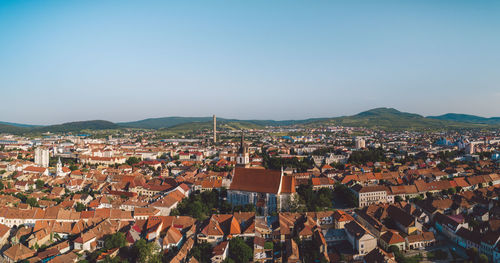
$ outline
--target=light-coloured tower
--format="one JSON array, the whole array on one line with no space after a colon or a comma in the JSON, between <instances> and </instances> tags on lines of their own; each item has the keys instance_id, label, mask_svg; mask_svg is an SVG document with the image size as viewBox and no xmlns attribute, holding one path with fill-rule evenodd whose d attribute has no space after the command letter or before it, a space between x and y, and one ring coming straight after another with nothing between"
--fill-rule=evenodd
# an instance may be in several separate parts
<instances>
[{"instance_id":1,"label":"light-coloured tower","mask_svg":"<svg viewBox=\"0 0 500 263\"><path fill-rule=\"evenodd\" d=\"M213 118L213 142L216 143L217 141L216 126L216 116L214 113Z\"/></svg>"},{"instance_id":2,"label":"light-coloured tower","mask_svg":"<svg viewBox=\"0 0 500 263\"><path fill-rule=\"evenodd\" d=\"M48 167L49 165L49 150L45 148L41 147L39 147L35 149L35 163L40 166L43 167Z\"/></svg>"},{"instance_id":3,"label":"light-coloured tower","mask_svg":"<svg viewBox=\"0 0 500 263\"><path fill-rule=\"evenodd\" d=\"M58 162L56 166L56 176L63 176L62 163L60 159L59 157Z\"/></svg>"},{"instance_id":4,"label":"light-coloured tower","mask_svg":"<svg viewBox=\"0 0 500 263\"><path fill-rule=\"evenodd\" d=\"M365 148L366 144L364 139L361 137L355 137L354 141L355 143L355 147L356 149L360 149Z\"/></svg>"}]
</instances>

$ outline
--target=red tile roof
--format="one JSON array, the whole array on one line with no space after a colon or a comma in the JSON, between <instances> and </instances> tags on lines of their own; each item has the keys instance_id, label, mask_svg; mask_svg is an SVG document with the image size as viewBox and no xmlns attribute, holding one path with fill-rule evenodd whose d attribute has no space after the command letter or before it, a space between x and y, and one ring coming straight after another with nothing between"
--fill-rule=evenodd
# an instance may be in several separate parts
<instances>
[{"instance_id":1,"label":"red tile roof","mask_svg":"<svg viewBox=\"0 0 500 263\"><path fill-rule=\"evenodd\" d=\"M230 186L230 190L235 190L251 192L268 193L278 193L279 189L281 176L281 172L276 170L259 169L247 168L235 168L234 177Z\"/></svg>"}]
</instances>

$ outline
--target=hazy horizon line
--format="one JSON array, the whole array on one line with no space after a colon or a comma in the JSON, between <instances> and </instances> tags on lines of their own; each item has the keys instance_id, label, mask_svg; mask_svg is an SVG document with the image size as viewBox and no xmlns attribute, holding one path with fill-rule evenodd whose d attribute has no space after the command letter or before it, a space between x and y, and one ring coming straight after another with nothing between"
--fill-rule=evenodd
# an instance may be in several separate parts
<instances>
[{"instance_id":1,"label":"hazy horizon line","mask_svg":"<svg viewBox=\"0 0 500 263\"><path fill-rule=\"evenodd\" d=\"M223 115L219 115L215 114L218 119L238 120L245 121L296 121L312 119L320 119L335 118L349 116L353 116L363 112L369 111L371 110L384 108L387 109L394 109L399 111L403 113L408 113L415 114L419 115L423 117L427 117L440 116L448 114L454 114L467 115L479 117L484 118L499 118L500 116L490 116L490 117L468 113L448 112L440 114L429 115L425 115L418 113L403 111L397 109L392 107L376 107L378 108L373 108L348 115L324 116L315 117L295 118L278 119L268 118L250 118L228 117L224 117ZM172 118L212 118L213 114L209 116L186 116L174 115L170 116L150 117L141 118L133 120L121 121L116 121L104 119L86 119L58 122L39 124L28 122L8 121L0 120L0 123L9 124L21 125L38 126L46 126L57 125L76 122L99 121L106 121L111 122L116 124L125 123L135 122L153 119Z\"/></svg>"}]
</instances>

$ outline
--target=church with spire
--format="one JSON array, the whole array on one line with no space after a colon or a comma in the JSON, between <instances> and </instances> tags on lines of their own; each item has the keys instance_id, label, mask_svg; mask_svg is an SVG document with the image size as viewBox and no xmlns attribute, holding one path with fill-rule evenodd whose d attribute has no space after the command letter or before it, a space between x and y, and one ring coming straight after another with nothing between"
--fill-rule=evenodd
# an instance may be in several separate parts
<instances>
[{"instance_id":1,"label":"church with spire","mask_svg":"<svg viewBox=\"0 0 500 263\"><path fill-rule=\"evenodd\" d=\"M244 140L244 132L242 129L241 136L241 140L240 145L236 159L236 166L239 167L243 167L247 168L250 167L250 159L249 155L248 146Z\"/></svg>"},{"instance_id":2,"label":"church with spire","mask_svg":"<svg viewBox=\"0 0 500 263\"><path fill-rule=\"evenodd\" d=\"M59 158L57 163L56 166L55 176L58 177L63 177L69 175L71 172L72 171L68 168L63 166L63 165L60 158Z\"/></svg>"},{"instance_id":3,"label":"church with spire","mask_svg":"<svg viewBox=\"0 0 500 263\"><path fill-rule=\"evenodd\" d=\"M63 169L62 163L60 158L59 157L58 162L56 166L56 176L64 176L63 171L62 167Z\"/></svg>"}]
</instances>

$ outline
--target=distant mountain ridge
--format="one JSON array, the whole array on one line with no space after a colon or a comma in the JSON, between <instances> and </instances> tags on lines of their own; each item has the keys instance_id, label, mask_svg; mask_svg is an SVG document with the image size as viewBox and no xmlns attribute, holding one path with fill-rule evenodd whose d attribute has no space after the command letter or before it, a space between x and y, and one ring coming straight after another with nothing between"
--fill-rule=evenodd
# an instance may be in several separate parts
<instances>
[{"instance_id":1,"label":"distant mountain ridge","mask_svg":"<svg viewBox=\"0 0 500 263\"><path fill-rule=\"evenodd\" d=\"M11 133L15 134L30 133L43 133L48 132L55 133L78 132L85 130L101 130L116 129L120 129L121 127L114 123L108 121L100 120L93 120L89 121L82 121L65 123L56 125L40 126L35 126L27 127L8 125L4 124L0 124L0 133Z\"/></svg>"},{"instance_id":2,"label":"distant mountain ridge","mask_svg":"<svg viewBox=\"0 0 500 263\"><path fill-rule=\"evenodd\" d=\"M482 117L474 115L463 114L451 113L441 115L437 116L428 116L428 118L443 120L472 123L487 124L500 124L500 117L492 117L490 118Z\"/></svg>"},{"instance_id":3,"label":"distant mountain ridge","mask_svg":"<svg viewBox=\"0 0 500 263\"><path fill-rule=\"evenodd\" d=\"M223 129L253 129L262 128L266 126L285 126L296 125L308 127L312 127L330 125L336 125L358 127L377 128L390 130L399 129L432 129L455 128L500 128L500 118L487 118L471 115L450 113L438 116L433 116L425 117L418 114L403 112L393 108L376 108L353 115L329 118L314 118L299 120L284 120L280 121L270 120L245 120L217 118L217 125ZM131 128L150 129L165 129L175 131L190 131L204 129L211 129L212 125L212 117L165 117L163 118L152 118L136 121L115 123L103 120L99 120L72 122L55 125L39 126L0 122L0 133L11 133L16 134L54 132L52 133L77 132L84 130L101 130Z\"/></svg>"},{"instance_id":4,"label":"distant mountain ridge","mask_svg":"<svg viewBox=\"0 0 500 263\"><path fill-rule=\"evenodd\" d=\"M447 120L442 120L424 117L418 114L402 112L392 108L376 108L350 116L344 116L330 119L322 122L323 125L336 125L360 127L377 128L392 130L399 129L429 129L452 128L475 128L488 127L483 124L459 122Z\"/></svg>"},{"instance_id":5,"label":"distant mountain ridge","mask_svg":"<svg viewBox=\"0 0 500 263\"><path fill-rule=\"evenodd\" d=\"M122 122L117 124L124 127L135 128L157 129L162 128L167 128L187 123L198 122L211 122L213 119L213 117L165 117L161 118L150 118L142 120L130 122ZM284 120L280 121L272 120L245 120L233 119L219 118L218 116L217 121L218 123L235 122L244 122L262 126L284 126L300 124L312 122L320 120L325 120L329 118L315 118L300 120Z\"/></svg>"},{"instance_id":6,"label":"distant mountain ridge","mask_svg":"<svg viewBox=\"0 0 500 263\"><path fill-rule=\"evenodd\" d=\"M23 124L18 123L6 122L0 121L0 124L13 126L18 127L39 127L43 125L39 125Z\"/></svg>"}]
</instances>

